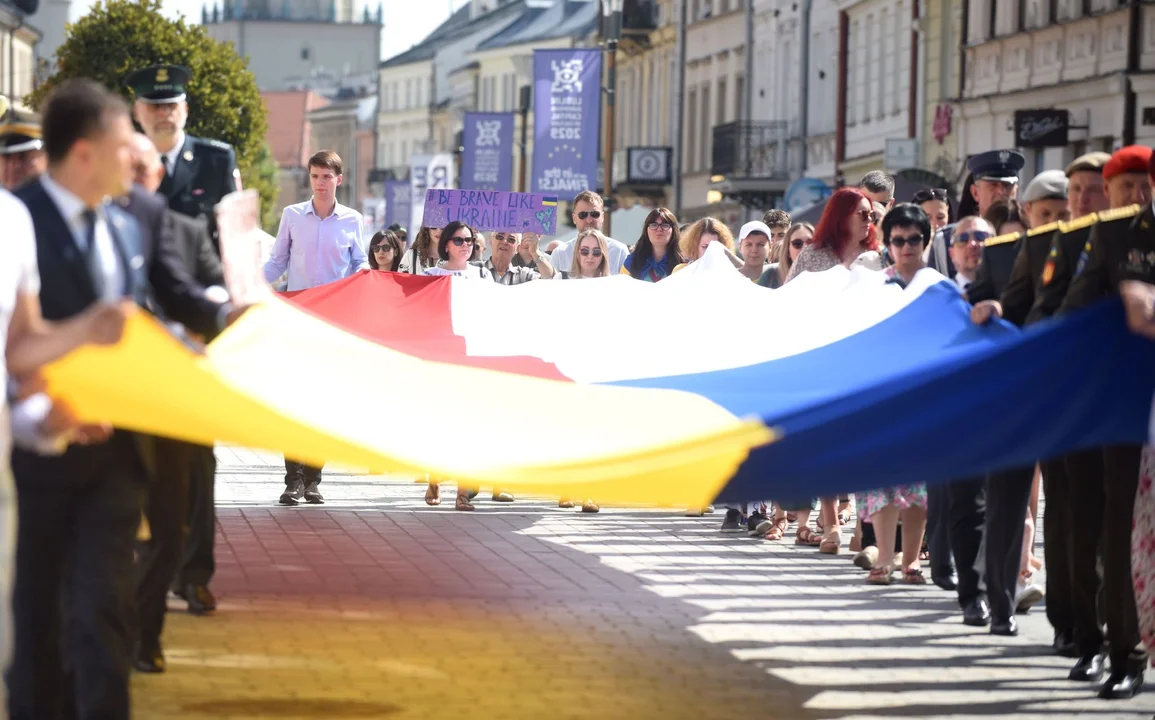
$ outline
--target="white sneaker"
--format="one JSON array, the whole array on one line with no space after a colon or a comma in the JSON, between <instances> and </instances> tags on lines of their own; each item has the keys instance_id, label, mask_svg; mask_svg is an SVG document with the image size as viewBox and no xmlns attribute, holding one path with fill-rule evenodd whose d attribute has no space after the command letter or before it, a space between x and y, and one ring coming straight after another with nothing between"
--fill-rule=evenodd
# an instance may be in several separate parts
<instances>
[{"instance_id":1,"label":"white sneaker","mask_svg":"<svg viewBox=\"0 0 1155 720\"><path fill-rule=\"evenodd\" d=\"M1017 586L1017 590L1015 598L1016 610L1017 613L1027 613L1033 605L1037 604L1043 600L1045 595L1044 589L1034 583L1024 584L1020 582Z\"/></svg>"}]
</instances>

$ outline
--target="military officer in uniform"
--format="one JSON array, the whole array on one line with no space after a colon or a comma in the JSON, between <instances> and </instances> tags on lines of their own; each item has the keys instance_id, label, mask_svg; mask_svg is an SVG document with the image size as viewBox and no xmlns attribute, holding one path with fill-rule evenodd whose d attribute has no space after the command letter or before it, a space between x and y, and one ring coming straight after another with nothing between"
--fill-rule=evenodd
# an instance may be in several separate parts
<instances>
[{"instance_id":1,"label":"military officer in uniform","mask_svg":"<svg viewBox=\"0 0 1155 720\"><path fill-rule=\"evenodd\" d=\"M167 197L170 209L189 217L206 219L218 256L220 246L213 209L222 197L242 188L234 149L226 143L186 135L184 130L188 115L186 92L190 79L189 69L176 65L155 65L132 72L125 81L135 94L133 113L135 119L160 153L166 172L158 192ZM208 586L215 568L213 551L215 527L214 488L216 461L211 447L199 447L193 451L189 485L189 530L182 563L173 584L174 591L188 602L189 613L202 614L215 610L216 601Z\"/></svg>"},{"instance_id":2,"label":"military officer in uniform","mask_svg":"<svg viewBox=\"0 0 1155 720\"><path fill-rule=\"evenodd\" d=\"M1141 448L1138 444L1102 447L1098 463L1087 462L1078 467L1069 465L1072 487L1072 503L1091 531L1081 535L1081 542L1095 547L1102 563L1102 592L1098 597L1100 614L1106 622L1111 674L1098 692L1102 698L1130 698L1141 689L1147 657L1139 648L1140 636L1131 571L1131 522L1139 476ZM1103 168L1104 187L1113 209L1100 212L1074 268L1073 278L1058 313L1085 307L1104 297L1118 293L1122 281L1133 280L1151 283L1155 278L1155 216L1152 209L1149 170L1152 159L1152 149L1141 146L1127 146L1115 152ZM1090 627L1075 627L1081 657L1069 676L1072 680L1099 681L1105 669L1099 622ZM1089 561L1094 557L1088 549L1081 564L1075 568L1074 583L1094 583L1096 569ZM1090 616L1085 608L1081 615Z\"/></svg>"},{"instance_id":3,"label":"military officer in uniform","mask_svg":"<svg viewBox=\"0 0 1155 720\"><path fill-rule=\"evenodd\" d=\"M40 117L35 113L25 108L9 104L6 98L0 97L0 108L5 108L0 116L0 165L2 169L2 183L4 188L11 191L16 189L29 180L38 177L46 170L47 162L42 146Z\"/></svg>"}]
</instances>

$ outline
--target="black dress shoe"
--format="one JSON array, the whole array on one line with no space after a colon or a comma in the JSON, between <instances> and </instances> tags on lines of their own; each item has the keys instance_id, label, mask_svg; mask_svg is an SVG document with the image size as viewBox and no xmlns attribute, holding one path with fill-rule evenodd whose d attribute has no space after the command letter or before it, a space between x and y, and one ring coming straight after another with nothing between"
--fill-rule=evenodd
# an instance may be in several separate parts
<instances>
[{"instance_id":1,"label":"black dress shoe","mask_svg":"<svg viewBox=\"0 0 1155 720\"><path fill-rule=\"evenodd\" d=\"M317 482L311 482L304 488L303 495L306 502L312 504L323 504L324 502L323 497L319 491Z\"/></svg>"},{"instance_id":2,"label":"black dress shoe","mask_svg":"<svg viewBox=\"0 0 1155 720\"><path fill-rule=\"evenodd\" d=\"M213 612L216 608L216 601L211 591L204 585L189 584L185 589L183 596L188 604L188 613L196 615L201 615Z\"/></svg>"},{"instance_id":3,"label":"black dress shoe","mask_svg":"<svg viewBox=\"0 0 1155 720\"><path fill-rule=\"evenodd\" d=\"M166 669L166 664L163 652L159 647L149 650L142 648L138 650L134 664L136 671L143 673L163 673Z\"/></svg>"},{"instance_id":4,"label":"black dress shoe","mask_svg":"<svg viewBox=\"0 0 1155 720\"><path fill-rule=\"evenodd\" d=\"M1113 670L1111 674L1100 690L1098 696L1103 699L1129 699L1140 692L1143 684L1144 676L1142 671L1125 670Z\"/></svg>"},{"instance_id":5,"label":"black dress shoe","mask_svg":"<svg viewBox=\"0 0 1155 720\"><path fill-rule=\"evenodd\" d=\"M299 504L299 500L303 497L305 489L303 481L295 479L286 485L286 489L279 499L279 503L283 505L295 506Z\"/></svg>"},{"instance_id":6,"label":"black dress shoe","mask_svg":"<svg viewBox=\"0 0 1155 720\"><path fill-rule=\"evenodd\" d=\"M1055 634L1052 646L1058 656L1073 658L1079 658L1083 656L1078 647L1074 641L1072 633L1068 631L1058 631Z\"/></svg>"},{"instance_id":7,"label":"black dress shoe","mask_svg":"<svg viewBox=\"0 0 1155 720\"><path fill-rule=\"evenodd\" d=\"M942 589L949 591L953 591L957 590L957 584L958 578L957 573L952 570L948 572L938 572L932 571L932 582Z\"/></svg>"},{"instance_id":8,"label":"black dress shoe","mask_svg":"<svg viewBox=\"0 0 1155 720\"><path fill-rule=\"evenodd\" d=\"M991 623L991 618L989 606L986 600L982 598L978 598L970 601L963 609L963 621L966 625L978 627L986 626Z\"/></svg>"},{"instance_id":9,"label":"black dress shoe","mask_svg":"<svg viewBox=\"0 0 1155 720\"><path fill-rule=\"evenodd\" d=\"M1083 682L1097 682L1101 680L1105 670L1106 654L1096 652L1081 655L1078 661L1068 675L1068 680Z\"/></svg>"},{"instance_id":10,"label":"black dress shoe","mask_svg":"<svg viewBox=\"0 0 1155 720\"><path fill-rule=\"evenodd\" d=\"M996 620L991 624L990 632L992 635L1007 636L1017 636L1018 632L1017 620L1013 616L1004 620Z\"/></svg>"}]
</instances>

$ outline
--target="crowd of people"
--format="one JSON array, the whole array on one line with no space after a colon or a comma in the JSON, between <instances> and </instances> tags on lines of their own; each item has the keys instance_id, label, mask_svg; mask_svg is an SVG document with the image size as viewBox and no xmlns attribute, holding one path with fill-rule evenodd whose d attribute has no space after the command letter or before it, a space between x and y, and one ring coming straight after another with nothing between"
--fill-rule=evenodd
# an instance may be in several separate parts
<instances>
[{"instance_id":1,"label":"crowd of people","mask_svg":"<svg viewBox=\"0 0 1155 720\"><path fill-rule=\"evenodd\" d=\"M9 401L0 442L13 442L10 467L0 462L0 608L9 714L20 719L129 717L129 673L165 671L161 637L170 590L195 614L213 613L213 449L80 422L39 383L37 369L83 344L115 344L134 306L154 312L186 343L209 341L244 312L225 292L212 207L241 184L230 146L185 135L187 69L166 65L140 69L125 78L136 99L131 107L95 82L69 81L52 92L39 116L13 108L0 121L0 152L4 183L0 211L10 231L3 319ZM1064 169L1041 172L1019 193L1023 156L1010 148L974 155L959 202L947 188L927 188L897 199L893 178L878 170L832 193L815 225L795 221L778 208L736 230L709 216L683 224L669 208L653 208L629 245L603 233L604 198L586 190L572 200L573 237L541 246L538 236L501 231L485 234L460 222L418 229L412 241L401 226L380 230L364 241L362 215L336 200L344 169L338 154L323 150L308 160L311 199L285 208L264 276L289 292L317 287L361 271L446 276L505 285L625 275L642 282L660 282L696 262L717 242L743 278L769 290L781 288L802 274L841 267L879 273L901 293L926 267L943 274L969 303L972 322L1030 325L1120 293L1134 331L1155 339L1155 219L1150 199L1155 166L1150 148L1132 146L1078 157ZM724 508L720 530L839 556L844 550L843 528L857 518L847 547L868 584L936 585L956 593L962 622L1004 637L1018 633L1016 615L1045 600L1056 653L1074 660L1068 678L1094 686L1102 698L1129 698L1141 689L1155 625L1155 454L1137 445L1076 452L978 478L870 489L843 496L758 498ZM322 504L322 469L288 458L281 505ZM473 511L481 488L457 486L454 510ZM1033 555L1041 494L1045 499L1045 557ZM562 498L558 506L596 514L597 498ZM441 505L441 482L430 477L424 502ZM517 502L500 486L489 495L495 503ZM688 510L695 517L716 512L709 507ZM1046 586L1036 579L1045 562Z\"/></svg>"}]
</instances>

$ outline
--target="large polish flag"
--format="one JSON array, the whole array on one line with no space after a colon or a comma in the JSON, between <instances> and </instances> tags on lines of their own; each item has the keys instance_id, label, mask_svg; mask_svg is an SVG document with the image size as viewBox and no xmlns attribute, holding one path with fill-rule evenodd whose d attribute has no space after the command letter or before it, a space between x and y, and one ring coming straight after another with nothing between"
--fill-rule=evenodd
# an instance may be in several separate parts
<instances>
[{"instance_id":1,"label":"large polish flag","mask_svg":"<svg viewBox=\"0 0 1155 720\"><path fill-rule=\"evenodd\" d=\"M969 322L969 307L952 283L928 268L905 289L864 268L804 274L779 290L761 289L740 275L713 245L700 261L656 285L623 276L577 281L537 281L510 287L487 281L418 277L370 271L255 308L196 357L147 322L134 322L121 347L82 350L52 369L52 381L88 418L198 442L225 441L283 451L299 460L421 473L526 492L599 498L603 502L671 504L816 495L977 476L1086 447L1146 440L1155 388L1155 344L1127 333L1117 300L1021 332L1002 322L979 328Z\"/></svg>"}]
</instances>

